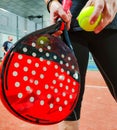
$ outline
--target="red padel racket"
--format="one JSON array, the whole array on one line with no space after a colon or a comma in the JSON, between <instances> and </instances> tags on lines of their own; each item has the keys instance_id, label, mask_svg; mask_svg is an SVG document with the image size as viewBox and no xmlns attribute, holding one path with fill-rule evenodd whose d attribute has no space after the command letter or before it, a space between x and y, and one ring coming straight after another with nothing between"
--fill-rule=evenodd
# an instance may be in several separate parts
<instances>
[{"instance_id":1,"label":"red padel racket","mask_svg":"<svg viewBox=\"0 0 117 130\"><path fill-rule=\"evenodd\" d=\"M10 50L5 57L2 64L1 73L0 81L1 79L1 98L3 103L8 110L13 114L22 120L37 124L52 124L57 123L63 120L71 113L74 108L78 98L79 92L80 81L80 76L77 61L74 54L73 50L64 42L59 38L52 36L53 33L58 30L62 26L60 21L53 25L48 27L41 30L39 30L28 35L19 40Z\"/></svg>"}]
</instances>

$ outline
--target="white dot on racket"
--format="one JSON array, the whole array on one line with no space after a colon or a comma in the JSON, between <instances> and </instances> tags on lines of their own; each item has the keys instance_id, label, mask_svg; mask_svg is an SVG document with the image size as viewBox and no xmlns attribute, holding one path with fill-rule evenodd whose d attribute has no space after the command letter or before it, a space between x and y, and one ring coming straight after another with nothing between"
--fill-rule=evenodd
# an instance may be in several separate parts
<instances>
[{"instance_id":1,"label":"white dot on racket","mask_svg":"<svg viewBox=\"0 0 117 130\"><path fill-rule=\"evenodd\" d=\"M55 59L56 61L57 57L56 54L55 56L54 54L53 59Z\"/></svg>"},{"instance_id":2,"label":"white dot on racket","mask_svg":"<svg viewBox=\"0 0 117 130\"><path fill-rule=\"evenodd\" d=\"M73 65L70 67L73 69L75 69L75 66Z\"/></svg>"},{"instance_id":3,"label":"white dot on racket","mask_svg":"<svg viewBox=\"0 0 117 130\"><path fill-rule=\"evenodd\" d=\"M28 67L24 67L23 69L26 73L28 71Z\"/></svg>"},{"instance_id":4,"label":"white dot on racket","mask_svg":"<svg viewBox=\"0 0 117 130\"><path fill-rule=\"evenodd\" d=\"M32 47L35 47L36 45L36 43L32 42Z\"/></svg>"},{"instance_id":5,"label":"white dot on racket","mask_svg":"<svg viewBox=\"0 0 117 130\"><path fill-rule=\"evenodd\" d=\"M59 109L60 112L64 109L60 106Z\"/></svg>"},{"instance_id":6,"label":"white dot on racket","mask_svg":"<svg viewBox=\"0 0 117 130\"><path fill-rule=\"evenodd\" d=\"M50 103L52 104L49 105L51 109L54 107L54 104Z\"/></svg>"},{"instance_id":7,"label":"white dot on racket","mask_svg":"<svg viewBox=\"0 0 117 130\"><path fill-rule=\"evenodd\" d=\"M52 63L49 61L47 61L47 65L50 65Z\"/></svg>"},{"instance_id":8,"label":"white dot on racket","mask_svg":"<svg viewBox=\"0 0 117 130\"><path fill-rule=\"evenodd\" d=\"M72 99L74 97L71 95L69 95L69 98Z\"/></svg>"},{"instance_id":9,"label":"white dot on racket","mask_svg":"<svg viewBox=\"0 0 117 130\"><path fill-rule=\"evenodd\" d=\"M18 72L17 71L13 71L13 75L14 77L18 76Z\"/></svg>"},{"instance_id":10,"label":"white dot on racket","mask_svg":"<svg viewBox=\"0 0 117 130\"><path fill-rule=\"evenodd\" d=\"M39 91L38 89L36 92L37 95L40 95L41 93L40 89Z\"/></svg>"},{"instance_id":11,"label":"white dot on racket","mask_svg":"<svg viewBox=\"0 0 117 130\"><path fill-rule=\"evenodd\" d=\"M65 80L65 76L64 75L60 75L59 78L59 80Z\"/></svg>"},{"instance_id":12,"label":"white dot on racket","mask_svg":"<svg viewBox=\"0 0 117 130\"><path fill-rule=\"evenodd\" d=\"M48 89L49 87L49 85L47 84L45 84L45 89Z\"/></svg>"},{"instance_id":13,"label":"white dot on racket","mask_svg":"<svg viewBox=\"0 0 117 130\"><path fill-rule=\"evenodd\" d=\"M43 57L40 57L40 61L42 62L44 60Z\"/></svg>"},{"instance_id":14,"label":"white dot on racket","mask_svg":"<svg viewBox=\"0 0 117 130\"><path fill-rule=\"evenodd\" d=\"M56 99L56 102L60 102L60 98L58 96Z\"/></svg>"},{"instance_id":15,"label":"white dot on racket","mask_svg":"<svg viewBox=\"0 0 117 130\"><path fill-rule=\"evenodd\" d=\"M63 54L60 55L62 56L60 57L65 58L65 55Z\"/></svg>"},{"instance_id":16,"label":"white dot on racket","mask_svg":"<svg viewBox=\"0 0 117 130\"><path fill-rule=\"evenodd\" d=\"M55 83L58 81L54 80L52 82L53 84L57 84Z\"/></svg>"},{"instance_id":17,"label":"white dot on racket","mask_svg":"<svg viewBox=\"0 0 117 130\"><path fill-rule=\"evenodd\" d=\"M37 67L39 67L39 63L35 63L35 67L39 68Z\"/></svg>"},{"instance_id":18,"label":"white dot on racket","mask_svg":"<svg viewBox=\"0 0 117 130\"><path fill-rule=\"evenodd\" d=\"M18 93L18 98L22 98L23 96L23 94L22 93Z\"/></svg>"},{"instance_id":19,"label":"white dot on racket","mask_svg":"<svg viewBox=\"0 0 117 130\"><path fill-rule=\"evenodd\" d=\"M76 73L74 73L73 76L75 79L78 79L78 74Z\"/></svg>"},{"instance_id":20,"label":"white dot on racket","mask_svg":"<svg viewBox=\"0 0 117 130\"><path fill-rule=\"evenodd\" d=\"M62 59L60 62L61 66L63 63Z\"/></svg>"},{"instance_id":21,"label":"white dot on racket","mask_svg":"<svg viewBox=\"0 0 117 130\"><path fill-rule=\"evenodd\" d=\"M25 46L23 49L23 52L27 52L28 50Z\"/></svg>"},{"instance_id":22,"label":"white dot on racket","mask_svg":"<svg viewBox=\"0 0 117 130\"><path fill-rule=\"evenodd\" d=\"M74 80L73 85L75 86L77 84Z\"/></svg>"},{"instance_id":23,"label":"white dot on racket","mask_svg":"<svg viewBox=\"0 0 117 130\"><path fill-rule=\"evenodd\" d=\"M67 105L68 103L67 99L66 101L65 99L64 104Z\"/></svg>"},{"instance_id":24,"label":"white dot on racket","mask_svg":"<svg viewBox=\"0 0 117 130\"><path fill-rule=\"evenodd\" d=\"M17 62L13 64L15 65L14 66L17 68L19 67L19 63Z\"/></svg>"},{"instance_id":25,"label":"white dot on racket","mask_svg":"<svg viewBox=\"0 0 117 130\"><path fill-rule=\"evenodd\" d=\"M69 63L64 64L67 66L65 67L69 67Z\"/></svg>"},{"instance_id":26,"label":"white dot on racket","mask_svg":"<svg viewBox=\"0 0 117 130\"><path fill-rule=\"evenodd\" d=\"M55 75L57 77L60 75L56 72Z\"/></svg>"},{"instance_id":27,"label":"white dot on racket","mask_svg":"<svg viewBox=\"0 0 117 130\"><path fill-rule=\"evenodd\" d=\"M35 85L38 85L39 83L38 79L37 81L36 79L34 82Z\"/></svg>"},{"instance_id":28,"label":"white dot on racket","mask_svg":"<svg viewBox=\"0 0 117 130\"><path fill-rule=\"evenodd\" d=\"M55 65L54 68L57 69L58 69L58 65Z\"/></svg>"},{"instance_id":29,"label":"white dot on racket","mask_svg":"<svg viewBox=\"0 0 117 130\"><path fill-rule=\"evenodd\" d=\"M68 90L69 88L69 86L66 86L65 89Z\"/></svg>"},{"instance_id":30,"label":"white dot on racket","mask_svg":"<svg viewBox=\"0 0 117 130\"><path fill-rule=\"evenodd\" d=\"M36 75L36 71L34 70L33 69L31 73L33 74L31 75Z\"/></svg>"},{"instance_id":31,"label":"white dot on racket","mask_svg":"<svg viewBox=\"0 0 117 130\"><path fill-rule=\"evenodd\" d=\"M48 53L45 54L47 58L48 57L51 55Z\"/></svg>"},{"instance_id":32,"label":"white dot on racket","mask_svg":"<svg viewBox=\"0 0 117 130\"><path fill-rule=\"evenodd\" d=\"M70 73L70 71L67 71L68 76Z\"/></svg>"},{"instance_id":33,"label":"white dot on racket","mask_svg":"<svg viewBox=\"0 0 117 130\"><path fill-rule=\"evenodd\" d=\"M34 97L30 97L29 101L32 102L34 102Z\"/></svg>"},{"instance_id":34,"label":"white dot on racket","mask_svg":"<svg viewBox=\"0 0 117 130\"><path fill-rule=\"evenodd\" d=\"M73 89L72 87L72 93L76 92L75 91L74 87Z\"/></svg>"},{"instance_id":35,"label":"white dot on racket","mask_svg":"<svg viewBox=\"0 0 117 130\"><path fill-rule=\"evenodd\" d=\"M40 74L40 79L44 79L44 74Z\"/></svg>"},{"instance_id":36,"label":"white dot on racket","mask_svg":"<svg viewBox=\"0 0 117 130\"><path fill-rule=\"evenodd\" d=\"M47 46L47 49L50 50L51 50L51 46Z\"/></svg>"},{"instance_id":37,"label":"white dot on racket","mask_svg":"<svg viewBox=\"0 0 117 130\"><path fill-rule=\"evenodd\" d=\"M70 83L72 81L69 79L67 79L67 82Z\"/></svg>"},{"instance_id":38,"label":"white dot on racket","mask_svg":"<svg viewBox=\"0 0 117 130\"><path fill-rule=\"evenodd\" d=\"M30 86L26 86L26 91L31 91L31 90Z\"/></svg>"},{"instance_id":39,"label":"white dot on racket","mask_svg":"<svg viewBox=\"0 0 117 130\"><path fill-rule=\"evenodd\" d=\"M61 72L64 72L64 70L65 69L61 68Z\"/></svg>"},{"instance_id":40,"label":"white dot on racket","mask_svg":"<svg viewBox=\"0 0 117 130\"><path fill-rule=\"evenodd\" d=\"M56 87L54 90L55 93L58 93L58 89Z\"/></svg>"},{"instance_id":41,"label":"white dot on racket","mask_svg":"<svg viewBox=\"0 0 117 130\"><path fill-rule=\"evenodd\" d=\"M24 58L23 57L20 53L18 56L19 61L20 60Z\"/></svg>"},{"instance_id":42,"label":"white dot on racket","mask_svg":"<svg viewBox=\"0 0 117 130\"><path fill-rule=\"evenodd\" d=\"M71 61L71 57L68 57L68 60Z\"/></svg>"},{"instance_id":43,"label":"white dot on racket","mask_svg":"<svg viewBox=\"0 0 117 130\"><path fill-rule=\"evenodd\" d=\"M33 57L36 57L37 54L34 52L32 54Z\"/></svg>"},{"instance_id":44,"label":"white dot on racket","mask_svg":"<svg viewBox=\"0 0 117 130\"><path fill-rule=\"evenodd\" d=\"M28 76L24 76L23 79L25 81L29 80L28 79Z\"/></svg>"},{"instance_id":45,"label":"white dot on racket","mask_svg":"<svg viewBox=\"0 0 117 130\"><path fill-rule=\"evenodd\" d=\"M59 86L62 87L63 87L63 83L60 83Z\"/></svg>"},{"instance_id":46,"label":"white dot on racket","mask_svg":"<svg viewBox=\"0 0 117 130\"><path fill-rule=\"evenodd\" d=\"M65 91L64 93L63 91L62 96L65 97L66 95Z\"/></svg>"},{"instance_id":47,"label":"white dot on racket","mask_svg":"<svg viewBox=\"0 0 117 130\"><path fill-rule=\"evenodd\" d=\"M45 100L41 100L40 102L40 106L41 104L43 106L45 102L43 101Z\"/></svg>"},{"instance_id":48,"label":"white dot on racket","mask_svg":"<svg viewBox=\"0 0 117 130\"><path fill-rule=\"evenodd\" d=\"M43 52L43 49L41 48L39 48L39 52Z\"/></svg>"},{"instance_id":49,"label":"white dot on racket","mask_svg":"<svg viewBox=\"0 0 117 130\"><path fill-rule=\"evenodd\" d=\"M15 87L20 87L20 82L15 82Z\"/></svg>"},{"instance_id":50,"label":"white dot on racket","mask_svg":"<svg viewBox=\"0 0 117 130\"><path fill-rule=\"evenodd\" d=\"M49 99L53 96L51 94L47 94L47 98Z\"/></svg>"},{"instance_id":51,"label":"white dot on racket","mask_svg":"<svg viewBox=\"0 0 117 130\"><path fill-rule=\"evenodd\" d=\"M42 40L40 40L40 44L44 44L44 41Z\"/></svg>"},{"instance_id":52,"label":"white dot on racket","mask_svg":"<svg viewBox=\"0 0 117 130\"><path fill-rule=\"evenodd\" d=\"M47 67L43 67L43 71L47 71Z\"/></svg>"},{"instance_id":53,"label":"white dot on racket","mask_svg":"<svg viewBox=\"0 0 117 130\"><path fill-rule=\"evenodd\" d=\"M27 63L30 64L32 63L32 60L31 59L27 59Z\"/></svg>"}]
</instances>

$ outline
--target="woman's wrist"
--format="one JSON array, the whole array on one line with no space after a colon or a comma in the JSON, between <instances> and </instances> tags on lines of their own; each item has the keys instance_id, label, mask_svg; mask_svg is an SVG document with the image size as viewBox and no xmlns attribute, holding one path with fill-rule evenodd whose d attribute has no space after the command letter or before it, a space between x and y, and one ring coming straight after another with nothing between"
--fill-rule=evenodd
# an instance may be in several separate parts
<instances>
[{"instance_id":1,"label":"woman's wrist","mask_svg":"<svg viewBox=\"0 0 117 130\"><path fill-rule=\"evenodd\" d=\"M48 0L47 3L47 9L49 13L50 11L50 7L53 1L61 2L58 0Z\"/></svg>"}]
</instances>

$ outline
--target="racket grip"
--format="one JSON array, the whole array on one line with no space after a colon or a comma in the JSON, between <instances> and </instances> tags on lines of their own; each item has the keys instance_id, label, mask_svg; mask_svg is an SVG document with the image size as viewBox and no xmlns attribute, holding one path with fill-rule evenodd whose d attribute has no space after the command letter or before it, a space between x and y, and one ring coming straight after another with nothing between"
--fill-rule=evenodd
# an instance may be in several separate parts
<instances>
[{"instance_id":1,"label":"racket grip","mask_svg":"<svg viewBox=\"0 0 117 130\"><path fill-rule=\"evenodd\" d=\"M70 0L63 0L62 3L64 11L66 12L70 9L72 5L72 1Z\"/></svg>"}]
</instances>

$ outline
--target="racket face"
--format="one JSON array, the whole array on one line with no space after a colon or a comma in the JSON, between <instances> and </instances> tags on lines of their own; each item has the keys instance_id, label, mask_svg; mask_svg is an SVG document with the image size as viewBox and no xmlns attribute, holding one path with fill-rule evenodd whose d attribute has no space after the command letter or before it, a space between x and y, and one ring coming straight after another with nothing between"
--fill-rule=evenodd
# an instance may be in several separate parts
<instances>
[{"instance_id":1,"label":"racket face","mask_svg":"<svg viewBox=\"0 0 117 130\"><path fill-rule=\"evenodd\" d=\"M61 121L65 119L72 111L77 101L79 93L80 87L79 80L79 71L76 58L73 53L66 44L59 39L52 36L48 34L38 34L34 36L33 35L26 37L19 41L6 56L3 62L1 77L2 95L2 101L5 106L11 113L20 118L26 121L38 124L53 124Z\"/></svg>"}]
</instances>

